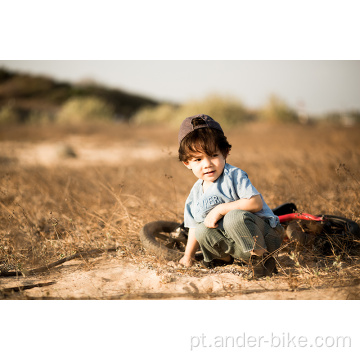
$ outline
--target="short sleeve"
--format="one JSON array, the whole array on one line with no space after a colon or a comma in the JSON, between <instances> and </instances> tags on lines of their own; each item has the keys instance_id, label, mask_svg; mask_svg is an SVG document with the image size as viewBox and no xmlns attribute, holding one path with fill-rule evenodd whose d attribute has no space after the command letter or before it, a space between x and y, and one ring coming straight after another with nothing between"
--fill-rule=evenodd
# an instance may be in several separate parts
<instances>
[{"instance_id":1,"label":"short sleeve","mask_svg":"<svg viewBox=\"0 0 360 360\"><path fill-rule=\"evenodd\" d=\"M192 202L188 199L185 204L184 213L184 226L187 228L195 228L197 224L192 214L191 207Z\"/></svg>"},{"instance_id":2,"label":"short sleeve","mask_svg":"<svg viewBox=\"0 0 360 360\"><path fill-rule=\"evenodd\" d=\"M194 211L198 190L199 182L196 182L191 190L189 195L185 203L184 212L184 226L187 228L194 228L198 225L194 217Z\"/></svg>"},{"instance_id":3,"label":"short sleeve","mask_svg":"<svg viewBox=\"0 0 360 360\"><path fill-rule=\"evenodd\" d=\"M237 194L240 199L242 198L249 199L254 196L256 195L260 195L260 194L257 190L252 184L246 172L238 168L233 177L234 186L237 192Z\"/></svg>"}]
</instances>

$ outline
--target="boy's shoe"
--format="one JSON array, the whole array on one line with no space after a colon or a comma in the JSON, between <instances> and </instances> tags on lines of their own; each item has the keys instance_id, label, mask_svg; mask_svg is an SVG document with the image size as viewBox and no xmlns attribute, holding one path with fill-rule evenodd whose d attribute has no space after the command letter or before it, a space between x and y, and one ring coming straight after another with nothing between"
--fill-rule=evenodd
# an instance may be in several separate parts
<instances>
[{"instance_id":1,"label":"boy's shoe","mask_svg":"<svg viewBox=\"0 0 360 360\"><path fill-rule=\"evenodd\" d=\"M260 278L269 276L270 278L273 274L277 274L278 272L276 267L276 263L275 259L267 254L262 255L264 256L260 256L252 255L250 259L250 264L252 267L253 278L258 279Z\"/></svg>"},{"instance_id":2,"label":"boy's shoe","mask_svg":"<svg viewBox=\"0 0 360 360\"><path fill-rule=\"evenodd\" d=\"M210 269L212 269L219 266L224 266L233 264L234 260L234 259L231 255L229 261L225 261L220 259L214 259L209 262L208 262L204 260L202 261L202 265L207 268Z\"/></svg>"}]
</instances>

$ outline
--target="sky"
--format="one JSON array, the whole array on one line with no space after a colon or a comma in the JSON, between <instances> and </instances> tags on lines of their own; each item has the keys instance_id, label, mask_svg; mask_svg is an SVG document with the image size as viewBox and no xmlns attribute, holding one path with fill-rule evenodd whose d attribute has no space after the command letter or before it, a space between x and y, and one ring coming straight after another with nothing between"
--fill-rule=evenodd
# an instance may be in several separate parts
<instances>
[{"instance_id":1,"label":"sky","mask_svg":"<svg viewBox=\"0 0 360 360\"><path fill-rule=\"evenodd\" d=\"M103 61L88 60L66 61L44 60L40 61L20 60L16 61L8 60L0 60L0 66L9 70L15 70L33 74L50 76L57 80L63 80L75 83L85 80L93 80L109 87L116 88L136 94L147 96L160 101L167 101L179 103L202 98L214 94L234 97L250 108L256 108L264 105L272 94L276 95L293 108L305 110L310 114L317 115L333 111L343 111L360 110L360 61L304 60L260 60L256 61L248 60L121 60Z\"/></svg>"}]
</instances>

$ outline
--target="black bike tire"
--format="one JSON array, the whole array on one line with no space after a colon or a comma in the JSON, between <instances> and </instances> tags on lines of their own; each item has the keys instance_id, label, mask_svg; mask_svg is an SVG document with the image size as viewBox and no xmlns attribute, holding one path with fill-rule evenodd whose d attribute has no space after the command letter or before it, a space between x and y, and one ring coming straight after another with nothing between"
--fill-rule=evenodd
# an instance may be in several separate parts
<instances>
[{"instance_id":1,"label":"black bike tire","mask_svg":"<svg viewBox=\"0 0 360 360\"><path fill-rule=\"evenodd\" d=\"M141 229L140 234L140 240L144 248L148 250L151 253L161 258L171 261L179 260L183 254L179 251L170 249L161 243L156 240L155 234L158 232L164 232L169 233L175 230L180 224L175 222L165 221L155 221L147 224Z\"/></svg>"},{"instance_id":2,"label":"black bike tire","mask_svg":"<svg viewBox=\"0 0 360 360\"><path fill-rule=\"evenodd\" d=\"M358 224L354 221L347 218L335 215L328 215L324 214L326 215L318 215L316 216L323 217L324 217L325 221L327 221L336 226L341 227L348 232L353 235L357 237L360 237L360 228Z\"/></svg>"},{"instance_id":3,"label":"black bike tire","mask_svg":"<svg viewBox=\"0 0 360 360\"><path fill-rule=\"evenodd\" d=\"M167 248L166 246L158 241L155 236L156 233L161 232L170 233L177 229L181 225L177 222L165 221L155 221L147 224L141 229L140 234L140 240L144 248L153 254L163 259L170 261L176 261L180 259L184 254L184 252ZM198 260L201 256L201 252L197 252L195 256Z\"/></svg>"}]
</instances>

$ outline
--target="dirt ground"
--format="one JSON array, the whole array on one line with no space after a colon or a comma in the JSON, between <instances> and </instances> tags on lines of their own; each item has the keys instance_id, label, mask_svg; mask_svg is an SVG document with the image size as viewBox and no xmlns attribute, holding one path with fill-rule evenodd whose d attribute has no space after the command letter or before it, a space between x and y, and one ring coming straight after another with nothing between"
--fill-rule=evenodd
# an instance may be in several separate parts
<instances>
[{"instance_id":1,"label":"dirt ground","mask_svg":"<svg viewBox=\"0 0 360 360\"><path fill-rule=\"evenodd\" d=\"M139 238L140 229L148 222L156 220L182 221L183 204L196 178L177 159L176 129L140 128L120 124L112 127L97 129L71 129L44 127L23 127L2 129L0 134L0 217L0 268L2 272L19 270L25 274L14 277L0 277L0 298L5 299L249 299L344 299L360 299L360 260L358 252L347 249L334 249L333 253L324 255L309 247L300 248L293 243L284 244L277 257L279 272L275 277L258 280L249 280L249 269L238 262L230 266L208 270L197 264L187 269L174 262L159 258L143 248ZM233 147L228 162L247 171L254 185L263 195L270 207L291 201L297 204L299 211L315 214L330 214L341 215L360 223L359 170L360 166L359 128L307 126L271 127L251 125L230 131L228 137ZM35 275L26 275L26 270L45 265L70 255L96 249L103 251L96 255L80 257ZM109 247L118 249L110 252Z\"/></svg>"}]
</instances>

